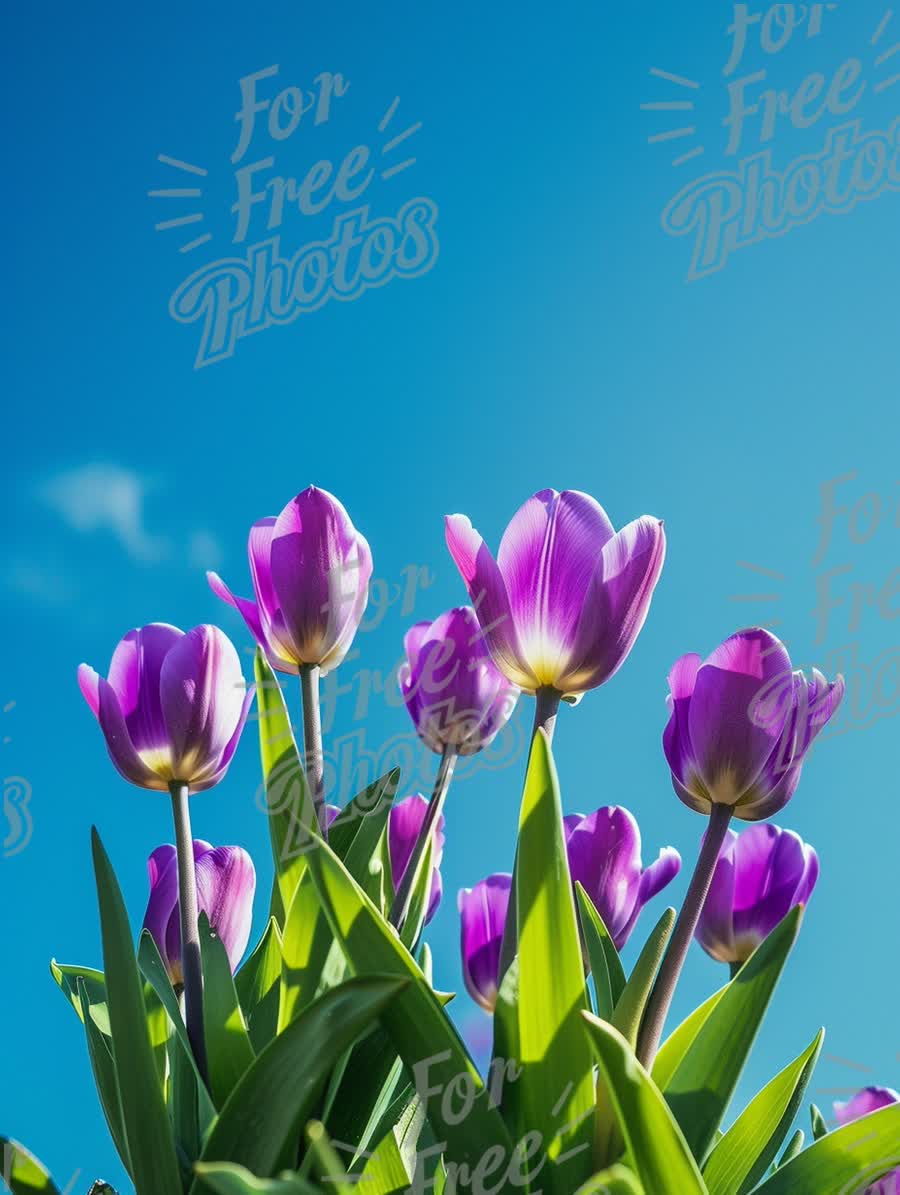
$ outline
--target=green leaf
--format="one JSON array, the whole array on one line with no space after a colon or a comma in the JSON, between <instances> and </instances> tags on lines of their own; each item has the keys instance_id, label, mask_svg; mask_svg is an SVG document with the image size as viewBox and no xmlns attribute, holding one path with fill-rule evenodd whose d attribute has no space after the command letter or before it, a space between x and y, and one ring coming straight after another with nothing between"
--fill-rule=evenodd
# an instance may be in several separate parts
<instances>
[{"instance_id":1,"label":"green leaf","mask_svg":"<svg viewBox=\"0 0 900 1195\"><path fill-rule=\"evenodd\" d=\"M328 829L328 845L344 863L350 873L377 904L374 895L367 884L365 877L371 874L370 865L386 826L399 784L400 776L399 769L394 769L370 785L355 797L343 808Z\"/></svg>"},{"instance_id":2,"label":"green leaf","mask_svg":"<svg viewBox=\"0 0 900 1195\"><path fill-rule=\"evenodd\" d=\"M305 870L298 884L285 921L282 945L282 965L278 1020L278 1033L282 1032L314 999L319 989L334 941L334 937L324 912L310 872Z\"/></svg>"},{"instance_id":3,"label":"green leaf","mask_svg":"<svg viewBox=\"0 0 900 1195\"><path fill-rule=\"evenodd\" d=\"M198 1163L196 1167L197 1173L209 1189L219 1195L321 1195L321 1189L297 1175L285 1173L276 1178L259 1179L244 1167L228 1163Z\"/></svg>"},{"instance_id":4,"label":"green leaf","mask_svg":"<svg viewBox=\"0 0 900 1195\"><path fill-rule=\"evenodd\" d=\"M382 1013L381 1020L426 1101L428 1116L441 1139L447 1141L447 1156L475 1167L488 1150L499 1145L510 1152L512 1147L498 1110L490 1107L481 1078L420 968L372 903L327 845L323 844L308 855L308 865L333 932L341 944L351 971L360 975L375 971L411 980ZM471 1096L471 1109L460 1123L455 1106L449 1118L444 1115L442 1095L450 1089Z\"/></svg>"},{"instance_id":5,"label":"green leaf","mask_svg":"<svg viewBox=\"0 0 900 1195\"><path fill-rule=\"evenodd\" d=\"M577 896L580 926L593 978L597 1005L597 1015L608 1021L626 986L626 978L618 952L600 915L580 882L576 881L575 887Z\"/></svg>"},{"instance_id":6,"label":"green leaf","mask_svg":"<svg viewBox=\"0 0 900 1195\"><path fill-rule=\"evenodd\" d=\"M675 1195L706 1195L706 1188L683 1136L661 1094L635 1056L624 1037L612 1027L589 1013L583 1013L591 1041L626 1144L631 1162L646 1190L656 1195L670 1192Z\"/></svg>"},{"instance_id":7,"label":"green leaf","mask_svg":"<svg viewBox=\"0 0 900 1195\"><path fill-rule=\"evenodd\" d=\"M827 1124L821 1112L815 1104L811 1104L810 1108L811 1128L814 1141L818 1140L828 1134Z\"/></svg>"},{"instance_id":8,"label":"green leaf","mask_svg":"<svg viewBox=\"0 0 900 1195\"><path fill-rule=\"evenodd\" d=\"M776 1169L786 1164L801 1152L805 1139L804 1131L798 1129L793 1135L779 1160Z\"/></svg>"},{"instance_id":9,"label":"green leaf","mask_svg":"<svg viewBox=\"0 0 900 1195\"><path fill-rule=\"evenodd\" d=\"M900 1164L900 1104L894 1104L867 1115L820 1138L768 1178L758 1189L758 1195L799 1195L806 1192L852 1195L863 1190Z\"/></svg>"},{"instance_id":10,"label":"green leaf","mask_svg":"<svg viewBox=\"0 0 900 1195\"><path fill-rule=\"evenodd\" d=\"M356 1189L331 1142L323 1125L317 1121L312 1121L306 1128L306 1137L313 1170L322 1184L336 1195L353 1195Z\"/></svg>"},{"instance_id":11,"label":"green leaf","mask_svg":"<svg viewBox=\"0 0 900 1195\"><path fill-rule=\"evenodd\" d=\"M364 1191L366 1195L401 1195L409 1189L413 1175L408 1170L400 1150L394 1131L390 1130L385 1136L374 1153L366 1163L359 1181L358 1190Z\"/></svg>"},{"instance_id":12,"label":"green leaf","mask_svg":"<svg viewBox=\"0 0 900 1195\"><path fill-rule=\"evenodd\" d=\"M652 1069L653 1080L664 1093L674 1074L704 1023L727 989L727 984L711 996L685 1019L671 1034L660 1048Z\"/></svg>"},{"instance_id":13,"label":"green leaf","mask_svg":"<svg viewBox=\"0 0 900 1195\"><path fill-rule=\"evenodd\" d=\"M211 928L207 914L201 911L199 919L199 930L203 976L203 1011L210 1083L216 1105L221 1108L241 1077L254 1061L255 1052L251 1044L233 980L229 959L221 939Z\"/></svg>"},{"instance_id":14,"label":"green leaf","mask_svg":"<svg viewBox=\"0 0 900 1195\"><path fill-rule=\"evenodd\" d=\"M281 1162L285 1147L296 1138L324 1090L329 1071L346 1048L384 1012L386 1005L402 1000L404 983L393 977L371 976L352 980L332 990L311 1005L260 1053L235 1087L213 1127L203 1151L202 1161L228 1161L239 1163L261 1177L271 1177Z\"/></svg>"},{"instance_id":15,"label":"green leaf","mask_svg":"<svg viewBox=\"0 0 900 1195\"><path fill-rule=\"evenodd\" d=\"M0 1181L4 1181L12 1195L35 1195L40 1192L44 1195L59 1195L58 1189L41 1163L23 1146L11 1139L0 1136Z\"/></svg>"},{"instance_id":16,"label":"green leaf","mask_svg":"<svg viewBox=\"0 0 900 1195\"><path fill-rule=\"evenodd\" d=\"M519 970L518 1029L521 1075L512 1088L518 1140L528 1133L540 1132L549 1162L541 1171L541 1187L552 1195L568 1195L591 1174L590 1150L595 1092L591 1057L584 1047L584 1032L579 1015L587 1006L583 963L565 846L558 781L546 734L540 728L533 738L520 816L515 882ZM552 965L552 981L548 981L548 965Z\"/></svg>"},{"instance_id":17,"label":"green leaf","mask_svg":"<svg viewBox=\"0 0 900 1195\"><path fill-rule=\"evenodd\" d=\"M279 986L282 970L282 939L277 921L272 917L263 936L250 956L234 977L235 986L249 1031L250 1039L255 1051L259 1051L275 1036L277 1029L280 992Z\"/></svg>"},{"instance_id":18,"label":"green leaf","mask_svg":"<svg viewBox=\"0 0 900 1195\"><path fill-rule=\"evenodd\" d=\"M820 1052L824 1034L822 1029L806 1050L762 1089L714 1148L702 1171L711 1195L746 1195L762 1179L778 1151L796 1115Z\"/></svg>"},{"instance_id":19,"label":"green leaf","mask_svg":"<svg viewBox=\"0 0 900 1195\"><path fill-rule=\"evenodd\" d=\"M135 1186L141 1195L173 1195L181 1190L181 1179L170 1125L161 1088L158 1079L147 1025L145 1004L126 911L116 878L97 831L92 829L92 846L100 913L104 963L113 1051L121 1098L122 1118Z\"/></svg>"},{"instance_id":20,"label":"green leaf","mask_svg":"<svg viewBox=\"0 0 900 1195\"><path fill-rule=\"evenodd\" d=\"M111 1051L111 1044L99 1029L91 1012L91 999L84 979L79 976L76 981L77 991L81 1004L80 1016L84 1024L89 1057L95 1084L110 1134L125 1168L130 1172L130 1163L122 1116L122 1110L115 1064ZM105 1010L105 986L103 998Z\"/></svg>"},{"instance_id":21,"label":"green leaf","mask_svg":"<svg viewBox=\"0 0 900 1195\"><path fill-rule=\"evenodd\" d=\"M425 851L411 895L409 911L401 932L401 939L410 951L414 950L424 927L430 901L432 882L432 861L434 840L433 835Z\"/></svg>"},{"instance_id":22,"label":"green leaf","mask_svg":"<svg viewBox=\"0 0 900 1195\"><path fill-rule=\"evenodd\" d=\"M703 1159L711 1145L735 1088L784 965L797 936L802 916L802 906L796 906L755 951L727 987L702 1024L667 1086L665 1094L695 1157Z\"/></svg>"},{"instance_id":23,"label":"green leaf","mask_svg":"<svg viewBox=\"0 0 900 1195\"><path fill-rule=\"evenodd\" d=\"M646 1005L676 919L676 911L672 908L667 908L654 928L641 952L623 991L616 1003L612 1016L609 1022L625 1037L632 1049L636 1049L639 1029Z\"/></svg>"},{"instance_id":24,"label":"green leaf","mask_svg":"<svg viewBox=\"0 0 900 1195\"><path fill-rule=\"evenodd\" d=\"M105 1017L105 1027L101 1029L109 1037L108 1016L105 1010L106 1002L106 985L103 973L92 968L61 964L52 959L50 964L51 974L79 1017L83 1019L82 1007L78 994L78 979L82 978L87 991L90 1004L94 1011L95 1017ZM104 1024L100 1021L98 1027Z\"/></svg>"},{"instance_id":25,"label":"green leaf","mask_svg":"<svg viewBox=\"0 0 900 1195\"><path fill-rule=\"evenodd\" d=\"M575 1195L645 1195L644 1190L635 1174L624 1166L616 1165L595 1175L577 1191Z\"/></svg>"},{"instance_id":26,"label":"green leaf","mask_svg":"<svg viewBox=\"0 0 900 1195\"><path fill-rule=\"evenodd\" d=\"M260 648L256 648L255 671L262 767L275 872L270 914L282 925L305 865L305 853L318 834L318 822L280 684Z\"/></svg>"}]
</instances>

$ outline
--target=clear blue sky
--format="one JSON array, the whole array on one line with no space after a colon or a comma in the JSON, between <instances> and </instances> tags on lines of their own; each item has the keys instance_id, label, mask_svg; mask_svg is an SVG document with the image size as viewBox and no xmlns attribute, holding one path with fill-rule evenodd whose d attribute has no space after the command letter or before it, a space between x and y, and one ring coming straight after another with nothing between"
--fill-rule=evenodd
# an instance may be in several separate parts
<instances>
[{"instance_id":1,"label":"clear blue sky","mask_svg":"<svg viewBox=\"0 0 900 1195\"><path fill-rule=\"evenodd\" d=\"M98 823L138 924L147 895L144 865L151 848L170 837L167 801L131 789L113 771L74 679L82 660L104 668L117 638L132 625L218 621L244 648L248 637L206 588L205 567L246 593L245 530L312 481L338 494L372 543L377 577L398 582L408 564L432 571L411 617L429 617L464 598L443 543L442 515L463 510L495 544L518 503L540 487L581 488L598 497L618 525L644 512L665 518L669 555L651 615L626 668L605 687L562 714L556 743L566 811L626 803L641 821L647 856L671 843L690 860L704 824L674 797L660 747L667 670L687 650L709 651L737 625L777 618L796 661L831 668L841 653L854 668L846 712L809 761L797 795L780 820L816 846L823 862L809 917L741 1092L747 1096L828 1026L816 1097L866 1081L897 1085L898 171L887 149L899 88L900 15L884 25L885 4L812 5L803 29L750 25L732 71L728 5L164 4L125 13L108 3L6 12L3 774L30 784L34 836L0 863L0 907L5 911L0 1131L24 1140L66 1181L74 1170L121 1179L92 1089L83 1036L51 980L47 960L100 963L89 827ZM218 296L224 338L235 328L248 251L277 235L286 260L314 242L354 237L375 223L364 264L357 248L328 282L333 297L290 321L236 338L233 353L200 368L201 323L176 321L169 298L196 271L211 268L194 298ZM432 929L438 984L460 989L455 892L493 870L510 868L521 775L518 763L456 785L447 812L446 899ZM264 818L254 806L259 770L252 726L226 782L194 804L196 832L218 843L243 843L269 878ZM289 136L274 140L267 125L276 95L331 71L327 109L308 108ZM410 618L395 604L345 668L389 675ZM794 226L780 212L754 212L734 178L785 172L790 202L806 221ZM405 712L376 691L365 723L369 750L407 731ZM252 204L242 240L232 211L241 182L273 199L287 184L278 228ZM699 951L691 958L675 1014L684 1013L723 978ZM257 123L238 161L240 79L279 64L258 82ZM856 472L834 491L839 514L826 554L816 561L823 484ZM360 726L351 696L342 698L333 735L351 736ZM751 243L762 218L782 233L727 251L741 218ZM296 91L278 102L275 134L289 133ZM315 293L324 250L308 254L303 285ZM817 593L843 600L818 632ZM723 267L690 281L691 258ZM149 197L148 191L200 189L201 196Z\"/></svg>"}]
</instances>

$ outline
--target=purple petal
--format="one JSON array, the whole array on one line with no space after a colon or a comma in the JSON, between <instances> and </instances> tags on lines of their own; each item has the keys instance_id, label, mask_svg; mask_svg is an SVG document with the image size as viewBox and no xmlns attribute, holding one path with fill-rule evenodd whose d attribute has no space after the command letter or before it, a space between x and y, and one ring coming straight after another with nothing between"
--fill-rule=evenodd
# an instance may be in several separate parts
<instances>
[{"instance_id":1,"label":"purple petal","mask_svg":"<svg viewBox=\"0 0 900 1195\"><path fill-rule=\"evenodd\" d=\"M679 658L673 666L669 675L670 696L669 700L670 718L663 735L663 749L672 773L682 785L690 785L696 772L689 730L689 714L690 702L701 661L699 654L689 653Z\"/></svg>"},{"instance_id":2,"label":"purple petal","mask_svg":"<svg viewBox=\"0 0 900 1195\"><path fill-rule=\"evenodd\" d=\"M619 945L631 919L641 882L641 842L638 824L628 810L617 806L607 806L585 817L573 830L566 843L571 877L582 884L601 916L614 941Z\"/></svg>"},{"instance_id":3,"label":"purple petal","mask_svg":"<svg viewBox=\"0 0 900 1195\"><path fill-rule=\"evenodd\" d=\"M178 888L176 848L170 844L164 844L153 851L148 859L148 870L150 885L150 895L142 927L150 932L160 950L164 962L168 962L165 952L167 927L173 911L178 905Z\"/></svg>"},{"instance_id":4,"label":"purple petal","mask_svg":"<svg viewBox=\"0 0 900 1195\"><path fill-rule=\"evenodd\" d=\"M373 563L367 542L355 529L342 503L325 491L310 486L285 507L275 522L271 546L271 577L284 625L300 662L321 665L325 671L336 666L347 652L365 607Z\"/></svg>"},{"instance_id":5,"label":"purple petal","mask_svg":"<svg viewBox=\"0 0 900 1195\"><path fill-rule=\"evenodd\" d=\"M782 734L789 711L782 701L774 706L769 697L773 684L790 675L790 661L785 649L778 639L760 627L736 633L715 650L699 669L689 707L689 732L699 778L714 801L734 805L747 795L766 763Z\"/></svg>"},{"instance_id":6,"label":"purple petal","mask_svg":"<svg viewBox=\"0 0 900 1195\"><path fill-rule=\"evenodd\" d=\"M109 755L114 765L124 779L138 786L158 790L165 790L168 782L150 766L135 750L120 705L119 698L108 681L100 676L86 665L80 665L78 672L78 679L81 690L96 716L104 736ZM154 762L162 766L167 756L161 754Z\"/></svg>"},{"instance_id":7,"label":"purple petal","mask_svg":"<svg viewBox=\"0 0 900 1195\"><path fill-rule=\"evenodd\" d=\"M163 712L172 749L173 778L201 784L220 771L223 756L229 747L233 751L233 737L246 717L247 693L238 655L228 637L216 627L204 625L193 629L169 652L163 664L160 685Z\"/></svg>"},{"instance_id":8,"label":"purple petal","mask_svg":"<svg viewBox=\"0 0 900 1195\"><path fill-rule=\"evenodd\" d=\"M161 705L160 678L164 662L168 654L183 638L183 632L170 624L154 623L128 632L114 650L108 676L109 684L115 692L134 748L143 757L152 758L168 751L168 736Z\"/></svg>"},{"instance_id":9,"label":"purple petal","mask_svg":"<svg viewBox=\"0 0 900 1195\"><path fill-rule=\"evenodd\" d=\"M549 488L533 495L512 518L502 538L496 561L509 597L510 609L524 654L538 683L553 685L570 669L573 645L587 595L600 562L601 551L614 535L614 529L603 508L589 495L576 491L557 492Z\"/></svg>"},{"instance_id":10,"label":"purple petal","mask_svg":"<svg viewBox=\"0 0 900 1195\"><path fill-rule=\"evenodd\" d=\"M595 687L609 679L627 658L646 619L653 593L664 563L666 543L663 522L650 516L643 516L624 527L604 545L600 561L585 599L571 654L572 664L570 675L560 681L560 687L577 691Z\"/></svg>"},{"instance_id":11,"label":"purple petal","mask_svg":"<svg viewBox=\"0 0 900 1195\"><path fill-rule=\"evenodd\" d=\"M876 1086L868 1086L860 1091L848 1101L844 1102L836 1101L832 1104L835 1117L841 1127L873 1112L900 1102L900 1094L894 1089Z\"/></svg>"},{"instance_id":12,"label":"purple petal","mask_svg":"<svg viewBox=\"0 0 900 1195\"><path fill-rule=\"evenodd\" d=\"M495 874L471 888L459 891L458 906L461 918L461 950L464 983L471 997L488 1012L492 1012L496 1004L501 945L507 915L512 879L509 874Z\"/></svg>"},{"instance_id":13,"label":"purple petal","mask_svg":"<svg viewBox=\"0 0 900 1195\"><path fill-rule=\"evenodd\" d=\"M658 858L642 872L637 897L630 918L619 936L622 947L627 942L636 924L638 918L644 906L677 876L681 868L681 858L679 852L671 847L661 848Z\"/></svg>"},{"instance_id":14,"label":"purple petal","mask_svg":"<svg viewBox=\"0 0 900 1195\"><path fill-rule=\"evenodd\" d=\"M747 956L783 919L793 906L807 901L818 874L818 860L812 848L806 846L797 834L771 825L756 825L741 833L735 854L734 905L733 917L735 942L748 942Z\"/></svg>"},{"instance_id":15,"label":"purple petal","mask_svg":"<svg viewBox=\"0 0 900 1195\"><path fill-rule=\"evenodd\" d=\"M388 822L388 839L393 885L396 892L405 874L428 810L429 802L420 794L415 794L394 804L391 809ZM438 870L443 856L445 819L441 814L434 829L432 855L432 879L427 920L433 916L441 899L442 883Z\"/></svg>"},{"instance_id":16,"label":"purple petal","mask_svg":"<svg viewBox=\"0 0 900 1195\"><path fill-rule=\"evenodd\" d=\"M534 692L539 683L523 660L522 650L511 612L508 593L498 566L483 540L466 516L456 514L445 518L446 541L451 555L459 570L473 604L487 644L494 661L510 682L529 692Z\"/></svg>"},{"instance_id":17,"label":"purple petal","mask_svg":"<svg viewBox=\"0 0 900 1195\"><path fill-rule=\"evenodd\" d=\"M695 933L697 939L709 955L718 961L726 963L740 961L735 951L733 918L735 871L735 850L739 837L733 830L728 830L720 852L708 893L704 903Z\"/></svg>"},{"instance_id":18,"label":"purple petal","mask_svg":"<svg viewBox=\"0 0 900 1195\"><path fill-rule=\"evenodd\" d=\"M255 694L256 686L251 684L247 689L242 705L238 723L231 738L225 747L214 771L205 779L195 779L192 786L195 791L204 791L218 784L224 777L232 760L243 732Z\"/></svg>"},{"instance_id":19,"label":"purple petal","mask_svg":"<svg viewBox=\"0 0 900 1195\"><path fill-rule=\"evenodd\" d=\"M250 855L240 847L219 847L204 854L196 863L199 908L207 914L211 925L223 943L230 961L232 972L236 970L246 948L252 924L252 909L256 883L255 869Z\"/></svg>"}]
</instances>

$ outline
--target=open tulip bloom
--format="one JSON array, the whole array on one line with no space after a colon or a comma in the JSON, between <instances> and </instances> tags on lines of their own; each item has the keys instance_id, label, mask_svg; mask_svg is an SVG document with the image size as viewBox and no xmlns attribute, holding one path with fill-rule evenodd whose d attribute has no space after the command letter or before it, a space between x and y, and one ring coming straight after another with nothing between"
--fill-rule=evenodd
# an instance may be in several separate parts
<instances>
[{"instance_id":1,"label":"open tulip bloom","mask_svg":"<svg viewBox=\"0 0 900 1195\"><path fill-rule=\"evenodd\" d=\"M241 613L254 640L262 798L228 775L252 701L234 647L220 630L154 624L129 633L116 648L107 678L82 665L78 680L116 769L132 784L171 795L176 843L151 852L149 902L138 943L111 863L95 830L92 840L104 969L52 963L52 975L77 1013L107 1125L129 1180L118 1195L322 1195L338 1187L447 1194L791 1195L899 1195L900 1099L888 1089L870 1088L834 1110L839 1125L830 1131L814 1109L812 1144L787 1136L820 1054L824 1032L811 1025L803 1047L773 1061L770 1079L740 1112L731 1103L801 925L819 871L815 852L791 832L760 823L734 834L731 817L761 823L793 797L812 742L840 704L844 682L793 671L785 646L759 627L736 632L707 658L683 656L671 670L668 720L658 761L676 788L649 793L638 769L604 773L624 707L587 730L593 759L575 778L583 792L627 792L656 850L661 802L691 826L684 804L705 817L678 918L667 908L651 929L641 910L676 880L682 859L670 846L644 866L638 819L618 804L566 817L551 738L559 702L602 684L624 664L647 615L666 549L661 521L645 516L616 531L597 501L582 492L541 490L512 517L495 558L463 515L447 519L446 538L473 601L408 630L399 685L416 735L437 758L433 792L397 798L411 778L377 773L340 811L324 802L318 676L345 659L365 607L372 555L336 497L311 487L250 532L253 599L238 598L212 575L212 588ZM512 874L494 874L458 895L463 986L492 1019L493 1055L484 1079L456 1026L444 959L436 985L428 937L447 919L441 874L489 855L514 861ZM496 803L498 821L471 796L443 809L457 757L483 752L506 724L520 691L537 697L515 841L489 831L508 810L511 769L487 775L478 802ZM193 838L189 806L208 837L226 805L268 832L272 884L255 942L250 941L256 869L246 851ZM703 1002L664 1038L667 1014L690 951L700 961L706 951L740 969L721 989L711 974ZM0 1136L1 1181L14 1195L61 1190L28 1150ZM300 675L304 741L298 743L276 670ZM663 701L658 718L638 739L664 731ZM823 802L810 801L811 816L829 816Z\"/></svg>"}]
</instances>

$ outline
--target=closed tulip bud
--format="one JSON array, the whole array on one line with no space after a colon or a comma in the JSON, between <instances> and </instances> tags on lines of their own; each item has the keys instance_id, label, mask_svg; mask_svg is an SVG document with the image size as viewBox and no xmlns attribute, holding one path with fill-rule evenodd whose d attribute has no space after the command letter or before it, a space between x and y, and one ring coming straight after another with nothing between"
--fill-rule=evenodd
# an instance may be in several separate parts
<instances>
[{"instance_id":1,"label":"closed tulip bud","mask_svg":"<svg viewBox=\"0 0 900 1195\"><path fill-rule=\"evenodd\" d=\"M495 663L511 683L532 694L547 687L573 700L610 678L626 659L644 622L665 556L665 537L661 521L645 515L617 532L601 506L589 495L575 491L542 490L529 499L514 516L503 535L496 560L467 517L456 514L445 519L448 548L464 580Z\"/></svg>"},{"instance_id":2,"label":"closed tulip bud","mask_svg":"<svg viewBox=\"0 0 900 1195\"><path fill-rule=\"evenodd\" d=\"M490 876L470 889L461 890L457 898L461 922L461 951L464 983L470 995L486 1012L493 1013L498 996L501 949L512 883L512 875L500 873Z\"/></svg>"},{"instance_id":3,"label":"closed tulip bud","mask_svg":"<svg viewBox=\"0 0 900 1195\"><path fill-rule=\"evenodd\" d=\"M393 886L396 894L403 880L428 811L428 801L421 794L415 794L393 805L388 818L388 842L391 864ZM439 869L442 858L445 839L444 832L445 819L441 815L435 824L433 838L431 887L425 921L429 922L435 914L442 898L442 877Z\"/></svg>"},{"instance_id":4,"label":"closed tulip bud","mask_svg":"<svg viewBox=\"0 0 900 1195\"><path fill-rule=\"evenodd\" d=\"M275 669L296 675L302 667L319 666L323 674L337 667L348 653L366 607L373 562L368 543L354 526L342 504L327 491L312 486L296 496L278 516L259 520L250 531L248 550L255 601L235 596L215 572L206 574L215 594L238 610Z\"/></svg>"},{"instance_id":5,"label":"closed tulip bud","mask_svg":"<svg viewBox=\"0 0 900 1195\"><path fill-rule=\"evenodd\" d=\"M655 861L646 868L642 868L640 831L637 821L627 809L609 805L585 817L581 814L569 815L564 820L568 861L572 882L580 882L601 916L617 949L621 950L627 941L645 904L656 895L677 876L681 866L680 854L672 847L663 848Z\"/></svg>"},{"instance_id":6,"label":"closed tulip bud","mask_svg":"<svg viewBox=\"0 0 900 1195\"><path fill-rule=\"evenodd\" d=\"M418 734L433 752L440 753L449 750L461 755L472 755L489 744L511 716L520 691L509 683L493 662L474 610L470 607L460 607L449 611L432 622L420 622L410 629L405 638L406 657L399 674L401 691Z\"/></svg>"},{"instance_id":7,"label":"closed tulip bud","mask_svg":"<svg viewBox=\"0 0 900 1195\"><path fill-rule=\"evenodd\" d=\"M235 751L252 701L253 687L246 687L236 650L225 634L215 626L199 626L186 633L169 624L155 623L129 632L114 651L107 680L83 663L78 670L79 685L104 734L109 755L121 775L136 786L165 791L174 782L186 783L194 792L210 788L223 779Z\"/></svg>"},{"instance_id":8,"label":"closed tulip bud","mask_svg":"<svg viewBox=\"0 0 900 1195\"><path fill-rule=\"evenodd\" d=\"M743 963L794 906L807 903L818 879L819 865L816 852L795 833L770 824L752 826L740 834L729 831L720 853L695 934L705 951L719 961L735 965Z\"/></svg>"},{"instance_id":9,"label":"closed tulip bud","mask_svg":"<svg viewBox=\"0 0 900 1195\"><path fill-rule=\"evenodd\" d=\"M228 956L232 972L236 971L247 945L251 929L253 901L256 881L254 865L248 853L240 847L214 847L207 841L193 840L193 851L195 863L198 911L206 913L212 929L220 938ZM173 984L182 984L181 932L176 847L166 844L153 851L148 860L150 895L143 927L151 932Z\"/></svg>"},{"instance_id":10,"label":"closed tulip bud","mask_svg":"<svg viewBox=\"0 0 900 1195\"><path fill-rule=\"evenodd\" d=\"M677 795L694 810L708 814L713 804L728 805L734 815L749 822L767 818L782 808L793 795L799 780L803 761L816 735L838 708L845 690L842 676L830 683L816 670L809 681L801 671L793 671L786 648L774 635L758 627L734 633L704 661L696 653L682 656L669 674L671 715L662 740Z\"/></svg>"}]
</instances>

